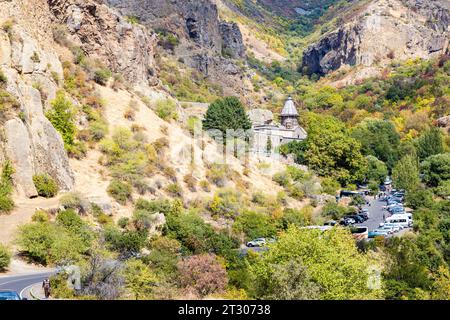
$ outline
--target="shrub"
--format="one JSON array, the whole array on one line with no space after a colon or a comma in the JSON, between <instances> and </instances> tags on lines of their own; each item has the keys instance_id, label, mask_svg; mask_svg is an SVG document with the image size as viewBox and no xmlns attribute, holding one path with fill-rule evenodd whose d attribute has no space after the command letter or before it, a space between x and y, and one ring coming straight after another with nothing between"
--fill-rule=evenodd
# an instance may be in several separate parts
<instances>
[{"instance_id":1,"label":"shrub","mask_svg":"<svg viewBox=\"0 0 450 320\"><path fill-rule=\"evenodd\" d=\"M56 99L51 102L52 107L46 114L46 116L55 128L61 135L63 139L66 149L67 149L71 146L73 146L75 141L76 127L74 120L73 104L69 101L61 91L57 95Z\"/></svg>"},{"instance_id":2,"label":"shrub","mask_svg":"<svg viewBox=\"0 0 450 320\"><path fill-rule=\"evenodd\" d=\"M75 262L79 260L81 256L88 248L80 237L65 230L64 227L47 222L42 223L32 223L20 226L17 241L21 251L27 255L31 259L44 265L55 263L69 262L70 261Z\"/></svg>"},{"instance_id":3,"label":"shrub","mask_svg":"<svg viewBox=\"0 0 450 320\"><path fill-rule=\"evenodd\" d=\"M45 174L41 174L33 176L33 181L35 185L38 195L46 198L50 198L55 197L59 190L57 184L49 175Z\"/></svg>"},{"instance_id":4,"label":"shrub","mask_svg":"<svg viewBox=\"0 0 450 320\"><path fill-rule=\"evenodd\" d=\"M0 180L0 213L8 213L13 210L14 206L14 202L12 199L11 194L13 190L13 183L12 176L14 173L14 169L10 161L6 161L3 167Z\"/></svg>"},{"instance_id":5,"label":"shrub","mask_svg":"<svg viewBox=\"0 0 450 320\"><path fill-rule=\"evenodd\" d=\"M156 103L156 113L161 119L166 120L174 119L175 121L178 117L175 101L171 100L158 100Z\"/></svg>"},{"instance_id":6,"label":"shrub","mask_svg":"<svg viewBox=\"0 0 450 320\"><path fill-rule=\"evenodd\" d=\"M6 270L10 263L11 259L11 254L8 248L3 245L0 242L0 271L2 271Z\"/></svg>"},{"instance_id":7,"label":"shrub","mask_svg":"<svg viewBox=\"0 0 450 320\"><path fill-rule=\"evenodd\" d=\"M5 74L0 70L0 87L2 87L6 85L8 80Z\"/></svg>"},{"instance_id":8,"label":"shrub","mask_svg":"<svg viewBox=\"0 0 450 320\"><path fill-rule=\"evenodd\" d=\"M15 23L15 21L11 19L10 19L6 21L2 24L2 28L6 33L10 34Z\"/></svg>"},{"instance_id":9,"label":"shrub","mask_svg":"<svg viewBox=\"0 0 450 320\"><path fill-rule=\"evenodd\" d=\"M188 188L191 192L196 192L197 190L197 186L196 188L197 182L197 181L193 175L192 174L188 174L184 176L184 181L186 184Z\"/></svg>"},{"instance_id":10,"label":"shrub","mask_svg":"<svg viewBox=\"0 0 450 320\"><path fill-rule=\"evenodd\" d=\"M171 184L166 187L166 190L171 196L176 197L182 197L183 193L182 189L180 185L176 183L172 184Z\"/></svg>"},{"instance_id":11,"label":"shrub","mask_svg":"<svg viewBox=\"0 0 450 320\"><path fill-rule=\"evenodd\" d=\"M268 215L251 211L247 211L237 218L235 224L234 222L233 229L237 232L241 232L245 234L246 240L251 240L256 238L265 237L272 237L276 235L276 229L275 225L272 220Z\"/></svg>"},{"instance_id":12,"label":"shrub","mask_svg":"<svg viewBox=\"0 0 450 320\"><path fill-rule=\"evenodd\" d=\"M282 172L275 174L272 179L274 180L273 181L277 183L281 186L283 187L287 187L290 183L289 175L288 174L284 172Z\"/></svg>"},{"instance_id":13,"label":"shrub","mask_svg":"<svg viewBox=\"0 0 450 320\"><path fill-rule=\"evenodd\" d=\"M200 185L201 189L205 192L211 192L211 190L210 183L206 180L202 180L201 182L200 180Z\"/></svg>"},{"instance_id":14,"label":"shrub","mask_svg":"<svg viewBox=\"0 0 450 320\"><path fill-rule=\"evenodd\" d=\"M32 221L35 222L48 222L50 220L47 212L42 210L37 210L32 217Z\"/></svg>"},{"instance_id":15,"label":"shrub","mask_svg":"<svg viewBox=\"0 0 450 320\"><path fill-rule=\"evenodd\" d=\"M227 181L227 176L228 166L224 164L213 164L207 172L206 175L207 179L212 183L219 187L224 187Z\"/></svg>"},{"instance_id":16,"label":"shrub","mask_svg":"<svg viewBox=\"0 0 450 320\"><path fill-rule=\"evenodd\" d=\"M123 217L119 219L117 224L118 224L119 227L123 229L127 228L128 224L129 226L130 219L127 217Z\"/></svg>"},{"instance_id":17,"label":"shrub","mask_svg":"<svg viewBox=\"0 0 450 320\"><path fill-rule=\"evenodd\" d=\"M334 179L330 178L323 178L321 181L322 192L326 194L333 195L333 196L337 195L337 193L341 186L340 186L339 182Z\"/></svg>"},{"instance_id":18,"label":"shrub","mask_svg":"<svg viewBox=\"0 0 450 320\"><path fill-rule=\"evenodd\" d=\"M71 192L64 194L60 199L60 205L67 209L72 209L76 210L82 214L83 214L87 213L90 209L91 205L90 204L84 197L81 193L77 192Z\"/></svg>"},{"instance_id":19,"label":"shrub","mask_svg":"<svg viewBox=\"0 0 450 320\"><path fill-rule=\"evenodd\" d=\"M121 180L114 179L110 184L107 190L110 195L117 201L121 204L124 205L130 200L132 199L132 186L127 183L119 181Z\"/></svg>"},{"instance_id":20,"label":"shrub","mask_svg":"<svg viewBox=\"0 0 450 320\"><path fill-rule=\"evenodd\" d=\"M180 273L180 284L186 288L193 290L201 297L216 293L222 293L225 289L228 283L227 273L224 266L220 263L215 255L207 254L209 255L200 255L187 258L178 263L178 269Z\"/></svg>"},{"instance_id":21,"label":"shrub","mask_svg":"<svg viewBox=\"0 0 450 320\"><path fill-rule=\"evenodd\" d=\"M112 72L109 69L105 68L101 68L96 71L94 75L94 81L99 84L104 86L105 85L106 85L109 80L112 76Z\"/></svg>"}]
</instances>

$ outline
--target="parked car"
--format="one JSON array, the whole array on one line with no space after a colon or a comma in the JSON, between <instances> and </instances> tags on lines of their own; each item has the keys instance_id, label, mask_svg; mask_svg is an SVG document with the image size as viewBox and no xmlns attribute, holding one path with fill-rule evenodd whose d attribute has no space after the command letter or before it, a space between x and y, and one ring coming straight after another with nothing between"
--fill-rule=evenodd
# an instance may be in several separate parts
<instances>
[{"instance_id":1,"label":"parked car","mask_svg":"<svg viewBox=\"0 0 450 320\"><path fill-rule=\"evenodd\" d=\"M8 290L1 290L0 293L0 301L5 300L27 300L25 299L21 299L18 293L14 291Z\"/></svg>"},{"instance_id":2,"label":"parked car","mask_svg":"<svg viewBox=\"0 0 450 320\"><path fill-rule=\"evenodd\" d=\"M265 238L258 238L251 241L247 242L247 247L261 247L265 246L267 242Z\"/></svg>"},{"instance_id":3,"label":"parked car","mask_svg":"<svg viewBox=\"0 0 450 320\"><path fill-rule=\"evenodd\" d=\"M378 228L378 230L385 230L389 233L387 234L391 234L395 233L394 228L393 226L383 225L383 226Z\"/></svg>"},{"instance_id":4,"label":"parked car","mask_svg":"<svg viewBox=\"0 0 450 320\"><path fill-rule=\"evenodd\" d=\"M384 237L388 235L389 234L385 231L377 230L373 230L375 231L370 231L368 234L369 238L374 238L379 236Z\"/></svg>"},{"instance_id":5,"label":"parked car","mask_svg":"<svg viewBox=\"0 0 450 320\"><path fill-rule=\"evenodd\" d=\"M331 220L326 222L325 221L324 226L335 226L337 223L337 221L333 220Z\"/></svg>"},{"instance_id":6,"label":"parked car","mask_svg":"<svg viewBox=\"0 0 450 320\"><path fill-rule=\"evenodd\" d=\"M368 220L369 219L368 215L361 213L356 215L360 217L361 217L363 221L364 222Z\"/></svg>"},{"instance_id":7,"label":"parked car","mask_svg":"<svg viewBox=\"0 0 450 320\"><path fill-rule=\"evenodd\" d=\"M354 220L354 223L361 223L365 221L361 216L357 215L353 215L351 216L345 216L344 219Z\"/></svg>"},{"instance_id":8,"label":"parked car","mask_svg":"<svg viewBox=\"0 0 450 320\"><path fill-rule=\"evenodd\" d=\"M380 227L388 226L386 227L390 227L395 231L393 232L398 232L404 228L401 226L390 223L382 223L381 222Z\"/></svg>"},{"instance_id":9,"label":"parked car","mask_svg":"<svg viewBox=\"0 0 450 320\"><path fill-rule=\"evenodd\" d=\"M340 220L339 224L345 226L349 226L355 224L355 220L354 219L344 218Z\"/></svg>"}]
</instances>

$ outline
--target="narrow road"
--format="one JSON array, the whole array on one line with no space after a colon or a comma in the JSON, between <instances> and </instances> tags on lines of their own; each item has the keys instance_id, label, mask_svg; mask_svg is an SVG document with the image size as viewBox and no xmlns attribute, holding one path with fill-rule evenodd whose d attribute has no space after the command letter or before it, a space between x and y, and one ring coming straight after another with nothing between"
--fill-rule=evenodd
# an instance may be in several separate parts
<instances>
[{"instance_id":1,"label":"narrow road","mask_svg":"<svg viewBox=\"0 0 450 320\"><path fill-rule=\"evenodd\" d=\"M54 272L48 272L44 273L40 273L25 275L0 277L0 290L11 290L16 292L20 294L22 298L33 299L29 296L29 292L28 288L35 284L40 283L46 278L54 274Z\"/></svg>"}]
</instances>

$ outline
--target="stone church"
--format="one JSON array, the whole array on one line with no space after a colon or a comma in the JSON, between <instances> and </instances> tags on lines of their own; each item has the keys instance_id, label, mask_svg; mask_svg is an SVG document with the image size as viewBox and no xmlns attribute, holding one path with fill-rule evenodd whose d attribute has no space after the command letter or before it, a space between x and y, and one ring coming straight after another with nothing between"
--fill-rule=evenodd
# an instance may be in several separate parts
<instances>
[{"instance_id":1,"label":"stone church","mask_svg":"<svg viewBox=\"0 0 450 320\"><path fill-rule=\"evenodd\" d=\"M258 155L265 155L269 156L277 152L278 148L282 145L294 141L302 141L306 139L307 135L306 131L299 125L298 119L299 115L293 99L290 96L285 103L280 116L281 123L279 124L274 122L273 114L269 110L257 109L251 110L248 114L253 126L253 135L252 152Z\"/></svg>"}]
</instances>

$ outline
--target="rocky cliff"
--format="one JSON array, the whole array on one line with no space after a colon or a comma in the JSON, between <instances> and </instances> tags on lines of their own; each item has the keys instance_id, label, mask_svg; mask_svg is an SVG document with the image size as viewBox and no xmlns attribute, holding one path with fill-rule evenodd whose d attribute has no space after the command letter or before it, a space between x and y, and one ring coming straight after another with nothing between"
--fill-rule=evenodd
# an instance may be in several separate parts
<instances>
[{"instance_id":1,"label":"rocky cliff","mask_svg":"<svg viewBox=\"0 0 450 320\"><path fill-rule=\"evenodd\" d=\"M156 34L150 32L145 28L129 22L101 1L67 0L49 0L48 4L55 21L66 25L76 44L80 46L87 55L104 63L113 71L121 74L131 83L156 84L156 74L154 56L154 49L157 41Z\"/></svg>"},{"instance_id":2,"label":"rocky cliff","mask_svg":"<svg viewBox=\"0 0 450 320\"><path fill-rule=\"evenodd\" d=\"M303 53L303 70L309 74L315 74L324 75L345 65L382 66L387 64L394 59L423 58L427 59L438 55L448 50L450 27L450 3L446 0L373 0L367 6L349 21L345 23L338 29L327 34L316 43L312 45Z\"/></svg>"},{"instance_id":3,"label":"rocky cliff","mask_svg":"<svg viewBox=\"0 0 450 320\"><path fill-rule=\"evenodd\" d=\"M156 31L167 32L177 36L179 42L174 50L174 55L188 66L194 68L227 87L234 88L229 92L243 90L235 85L240 81L240 68L234 63L234 59L245 58L245 48L240 30L236 24L219 21L217 6L210 0L106 0L111 7L117 8L122 15L136 18L142 24Z\"/></svg>"},{"instance_id":4,"label":"rocky cliff","mask_svg":"<svg viewBox=\"0 0 450 320\"><path fill-rule=\"evenodd\" d=\"M0 84L0 126L2 130L0 145L0 167L6 159L11 160L15 169L14 182L20 195L34 197L38 195L33 182L33 175L44 173L49 174L58 184L61 190L70 190L74 185L74 176L61 136L45 116L45 112L61 87L64 77L62 63L65 49L55 43L53 31L62 23L66 25L70 38L70 43L81 48L87 56L100 61L113 71L122 74L131 84L148 85L155 84L157 79L154 55L157 37L143 27L130 24L116 12L100 1L16 0L11 1L0 1L0 69L2 77Z\"/></svg>"}]
</instances>

